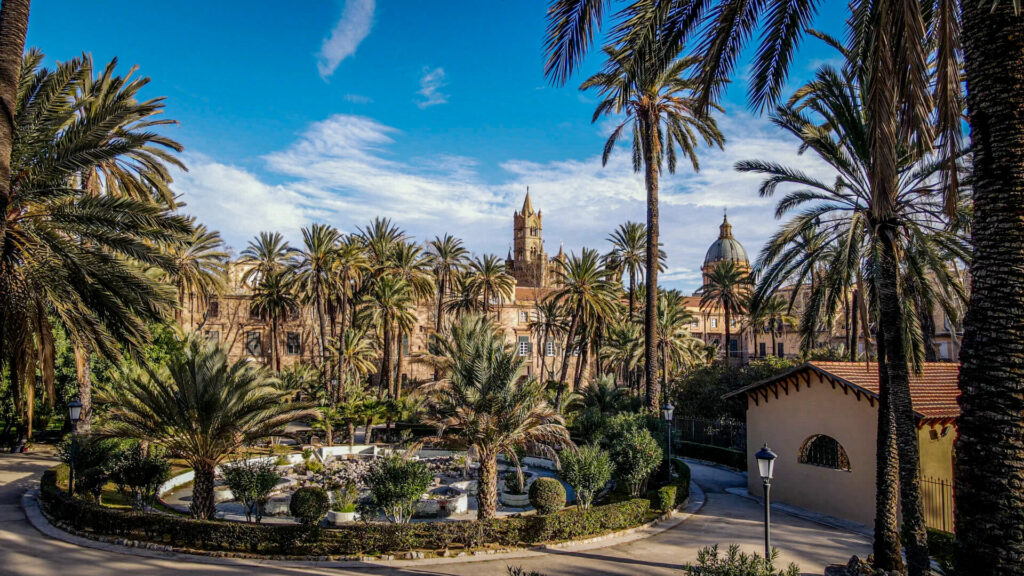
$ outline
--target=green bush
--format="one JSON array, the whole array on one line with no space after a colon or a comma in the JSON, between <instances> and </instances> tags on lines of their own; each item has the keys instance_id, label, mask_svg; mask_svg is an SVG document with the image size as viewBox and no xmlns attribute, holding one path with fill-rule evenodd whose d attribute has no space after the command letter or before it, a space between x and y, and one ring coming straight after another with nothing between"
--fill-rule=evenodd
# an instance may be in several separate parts
<instances>
[{"instance_id":1,"label":"green bush","mask_svg":"<svg viewBox=\"0 0 1024 576\"><path fill-rule=\"evenodd\" d=\"M344 513L354 512L356 508L356 504L359 494L358 487L354 481L348 480L332 493L334 497L331 506L331 510L335 512Z\"/></svg>"},{"instance_id":2,"label":"green bush","mask_svg":"<svg viewBox=\"0 0 1024 576\"><path fill-rule=\"evenodd\" d=\"M677 487L674 485L669 485L658 488L657 497L656 508L663 512L667 512L675 508L677 500Z\"/></svg>"},{"instance_id":3,"label":"green bush","mask_svg":"<svg viewBox=\"0 0 1024 576\"><path fill-rule=\"evenodd\" d=\"M684 568L685 573L691 576L800 576L800 569L794 564L790 563L786 569L776 571L774 565L778 557L778 550L773 548L771 556L767 561L760 555L741 552L738 545L731 545L724 556L720 553L717 545L710 547L705 547L698 551L697 563L689 565Z\"/></svg>"},{"instance_id":4,"label":"green bush","mask_svg":"<svg viewBox=\"0 0 1024 576\"><path fill-rule=\"evenodd\" d=\"M676 477L675 481L676 491L676 499L675 503L676 507L689 498L690 492L691 470L687 464L678 460L673 460L673 465L675 469Z\"/></svg>"},{"instance_id":5,"label":"green bush","mask_svg":"<svg viewBox=\"0 0 1024 576\"><path fill-rule=\"evenodd\" d=\"M955 535L950 533L939 530L929 528L927 531L927 537L929 552L932 558L936 560L942 569L944 574L950 576L954 576L954 557L957 545Z\"/></svg>"},{"instance_id":6,"label":"green bush","mask_svg":"<svg viewBox=\"0 0 1024 576\"><path fill-rule=\"evenodd\" d=\"M314 458L310 458L306 463L306 467L307 471L314 474L318 474L324 471L324 464L318 459Z\"/></svg>"},{"instance_id":7,"label":"green bush","mask_svg":"<svg viewBox=\"0 0 1024 576\"><path fill-rule=\"evenodd\" d=\"M524 494L526 489L524 485L525 479L518 470L513 469L507 472L504 478L506 492L510 494L520 495Z\"/></svg>"},{"instance_id":8,"label":"green bush","mask_svg":"<svg viewBox=\"0 0 1024 576\"><path fill-rule=\"evenodd\" d=\"M613 469L608 453L596 445L580 446L577 450L566 450L561 454L562 477L574 490L576 494L577 506L582 509L590 509L594 496L603 489L610 479Z\"/></svg>"},{"instance_id":9,"label":"green bush","mask_svg":"<svg viewBox=\"0 0 1024 576\"><path fill-rule=\"evenodd\" d=\"M542 477L534 481L529 490L529 499L532 506L536 509L538 514L545 515L553 514L565 507L566 501L566 494L565 489L561 482L553 478L546 477Z\"/></svg>"},{"instance_id":10,"label":"green bush","mask_svg":"<svg viewBox=\"0 0 1024 576\"><path fill-rule=\"evenodd\" d=\"M170 465L165 459L153 454L145 454L139 444L127 447L112 457L111 470L108 478L117 485L118 491L129 497L134 508L140 511L144 511L152 507L156 500L160 486L168 479L170 471Z\"/></svg>"},{"instance_id":11,"label":"green bush","mask_svg":"<svg viewBox=\"0 0 1024 576\"><path fill-rule=\"evenodd\" d=\"M301 487L293 493L289 506L290 513L303 525L317 525L329 509L329 499L326 492L322 488L316 487Z\"/></svg>"},{"instance_id":12,"label":"green bush","mask_svg":"<svg viewBox=\"0 0 1024 576\"><path fill-rule=\"evenodd\" d=\"M382 513L388 521L400 523L408 522L412 517L417 502L430 485L433 476L424 462L416 460L406 460L398 454L373 461L363 480L370 490L370 501L366 503L362 517L370 518Z\"/></svg>"},{"instance_id":13,"label":"green bush","mask_svg":"<svg viewBox=\"0 0 1024 576\"><path fill-rule=\"evenodd\" d=\"M634 497L638 496L643 493L648 479L657 468L662 460L662 451L657 442L646 428L634 428L628 430L614 441L611 448L611 458L614 463L616 476L619 481L628 488L629 494Z\"/></svg>"},{"instance_id":14,"label":"green bush","mask_svg":"<svg viewBox=\"0 0 1024 576\"><path fill-rule=\"evenodd\" d=\"M222 465L222 473L226 483L237 501L243 505L247 521L252 521L254 516L258 524L262 519L264 506L281 477L274 468L274 464L268 459L246 459Z\"/></svg>"},{"instance_id":15,"label":"green bush","mask_svg":"<svg viewBox=\"0 0 1024 576\"><path fill-rule=\"evenodd\" d=\"M745 470L747 466L746 459L746 454L742 451L692 442L682 441L677 446L682 456L708 461L724 465L739 470Z\"/></svg>"},{"instance_id":16,"label":"green bush","mask_svg":"<svg viewBox=\"0 0 1024 576\"><path fill-rule=\"evenodd\" d=\"M403 524L367 522L310 532L309 527L285 524L265 524L198 520L182 516L148 513L138 514L107 508L69 497L56 487L56 471L51 470L44 473L41 484L41 493L44 511L53 521L77 531L110 537L156 543L181 548L212 551L297 556L356 556L394 553L412 549L442 551L456 542L472 548L487 543L502 546L527 546L549 541L578 539L634 527L647 520L651 503L646 499L636 499L591 508L586 511L571 509L545 516L534 515L486 520Z\"/></svg>"}]
</instances>

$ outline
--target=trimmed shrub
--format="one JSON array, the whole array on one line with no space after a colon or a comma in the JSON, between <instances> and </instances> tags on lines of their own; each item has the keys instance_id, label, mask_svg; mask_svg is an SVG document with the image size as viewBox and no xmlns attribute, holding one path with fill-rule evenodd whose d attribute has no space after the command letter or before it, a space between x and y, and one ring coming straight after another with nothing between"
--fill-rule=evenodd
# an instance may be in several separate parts
<instances>
[{"instance_id":1,"label":"trimmed shrub","mask_svg":"<svg viewBox=\"0 0 1024 576\"><path fill-rule=\"evenodd\" d=\"M412 517L417 502L430 485L433 477L426 463L416 460L407 460L398 455L394 455L373 461L363 480L370 490L370 499L361 515L370 518L381 512L389 521L399 523L408 522Z\"/></svg>"},{"instance_id":2,"label":"trimmed shrub","mask_svg":"<svg viewBox=\"0 0 1024 576\"><path fill-rule=\"evenodd\" d=\"M674 485L669 485L658 488L656 505L657 509L663 512L667 512L675 508L677 500L677 487Z\"/></svg>"},{"instance_id":3,"label":"trimmed shrub","mask_svg":"<svg viewBox=\"0 0 1024 576\"><path fill-rule=\"evenodd\" d=\"M308 526L318 524L329 509L329 499L327 493L320 487L301 487L293 493L289 506L290 513L302 524Z\"/></svg>"},{"instance_id":4,"label":"trimmed shrub","mask_svg":"<svg viewBox=\"0 0 1024 576\"><path fill-rule=\"evenodd\" d=\"M127 448L112 457L111 469L109 479L117 485L118 491L130 498L134 508L140 511L144 511L154 506L159 488L169 477L170 465L165 459L155 455L144 454L141 446L136 445Z\"/></svg>"},{"instance_id":5,"label":"trimmed shrub","mask_svg":"<svg viewBox=\"0 0 1024 576\"><path fill-rule=\"evenodd\" d=\"M538 514L545 515L553 514L565 507L566 501L566 494L565 489L561 482L553 478L546 477L542 477L534 481L529 490L529 497L531 505L537 510Z\"/></svg>"},{"instance_id":6,"label":"trimmed shrub","mask_svg":"<svg viewBox=\"0 0 1024 576\"><path fill-rule=\"evenodd\" d=\"M678 443L678 448L682 456L721 464L739 470L745 470L747 466L746 459L746 455L743 451L691 442L683 441Z\"/></svg>"},{"instance_id":7,"label":"trimmed shrub","mask_svg":"<svg viewBox=\"0 0 1024 576\"><path fill-rule=\"evenodd\" d=\"M603 489L610 479L613 469L608 453L596 445L580 446L577 450L566 450L561 454L562 478L575 490L577 501L577 506L582 509L590 509L594 496Z\"/></svg>"},{"instance_id":8,"label":"trimmed shrub","mask_svg":"<svg viewBox=\"0 0 1024 576\"><path fill-rule=\"evenodd\" d=\"M662 460L662 451L657 442L646 428L634 428L628 430L612 443L611 458L615 465L616 476L628 489L630 496L636 497L643 493L648 479L657 468Z\"/></svg>"},{"instance_id":9,"label":"trimmed shrub","mask_svg":"<svg viewBox=\"0 0 1024 576\"><path fill-rule=\"evenodd\" d=\"M247 521L252 521L254 516L257 523L262 520L263 509L277 483L281 477L274 468L274 463L267 459L241 460L223 465L222 473L236 500L244 506Z\"/></svg>"}]
</instances>

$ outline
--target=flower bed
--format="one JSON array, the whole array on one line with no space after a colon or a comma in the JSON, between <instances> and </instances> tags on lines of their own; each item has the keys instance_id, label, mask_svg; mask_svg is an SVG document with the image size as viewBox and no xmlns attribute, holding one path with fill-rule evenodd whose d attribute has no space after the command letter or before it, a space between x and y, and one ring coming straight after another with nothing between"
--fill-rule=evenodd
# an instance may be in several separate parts
<instances>
[{"instance_id":1,"label":"flower bed","mask_svg":"<svg viewBox=\"0 0 1024 576\"><path fill-rule=\"evenodd\" d=\"M46 471L41 481L41 499L47 516L60 526L88 535L143 541L189 550L295 556L356 556L386 554L414 550L446 551L456 544L466 549L487 545L507 547L528 546L544 542L580 539L634 527L652 519L650 501L642 498L595 507L588 511L570 510L546 516L528 516L489 520L401 524L361 522L335 528L321 528L292 525L208 521L158 514L138 514L101 507L82 500L70 498L56 486L56 472Z\"/></svg>"}]
</instances>

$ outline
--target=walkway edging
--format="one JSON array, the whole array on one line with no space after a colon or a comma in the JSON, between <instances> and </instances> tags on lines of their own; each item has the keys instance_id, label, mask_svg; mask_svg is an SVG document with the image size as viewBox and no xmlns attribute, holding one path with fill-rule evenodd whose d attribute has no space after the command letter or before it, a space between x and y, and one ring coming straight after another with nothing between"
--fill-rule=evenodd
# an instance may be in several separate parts
<instances>
[{"instance_id":1,"label":"walkway edging","mask_svg":"<svg viewBox=\"0 0 1024 576\"><path fill-rule=\"evenodd\" d=\"M409 567L463 563L532 557L567 551L601 548L647 538L676 527L701 510L707 500L702 489L691 481L690 487L691 495L681 511L672 512L640 526L581 540L540 545L528 548L497 550L482 550L449 557L422 557L422 552L415 551L407 552L408 558L398 559L393 555L352 559L310 558L280 559L242 553L190 551L153 543L105 537L88 537L66 530L51 522L45 515L40 506L38 490L29 490L21 497L21 506L29 523L45 536L79 546L128 555L222 565L343 568L372 567Z\"/></svg>"}]
</instances>

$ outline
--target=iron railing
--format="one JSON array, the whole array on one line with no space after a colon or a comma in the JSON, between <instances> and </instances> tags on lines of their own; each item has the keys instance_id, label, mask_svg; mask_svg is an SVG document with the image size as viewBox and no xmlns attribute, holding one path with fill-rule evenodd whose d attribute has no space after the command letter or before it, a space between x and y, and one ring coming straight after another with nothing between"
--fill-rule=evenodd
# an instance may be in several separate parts
<instances>
[{"instance_id":1,"label":"iron railing","mask_svg":"<svg viewBox=\"0 0 1024 576\"><path fill-rule=\"evenodd\" d=\"M746 450L746 428L744 423L725 420L716 420L685 418L675 418L674 423L675 436L677 440L692 442L740 450Z\"/></svg>"},{"instance_id":2,"label":"iron railing","mask_svg":"<svg viewBox=\"0 0 1024 576\"><path fill-rule=\"evenodd\" d=\"M925 522L928 527L950 533L954 532L954 501L953 486L950 480L931 478L921 478L921 494L924 510Z\"/></svg>"}]
</instances>

